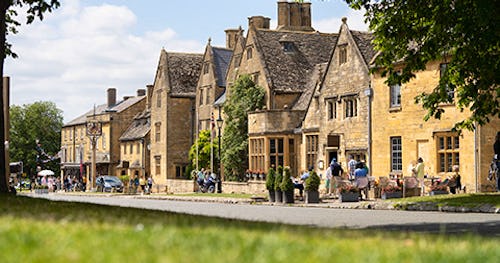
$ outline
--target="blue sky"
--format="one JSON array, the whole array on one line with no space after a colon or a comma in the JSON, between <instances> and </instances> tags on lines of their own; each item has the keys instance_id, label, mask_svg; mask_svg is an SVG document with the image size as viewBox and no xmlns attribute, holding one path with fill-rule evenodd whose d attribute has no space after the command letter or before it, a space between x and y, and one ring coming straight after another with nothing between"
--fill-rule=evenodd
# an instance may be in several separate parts
<instances>
[{"instance_id":1,"label":"blue sky","mask_svg":"<svg viewBox=\"0 0 500 263\"><path fill-rule=\"evenodd\" d=\"M3 74L11 76L11 104L19 105L32 103L36 101L52 101L63 111L65 123L92 109L94 104L102 104L106 102L106 90L111 87L117 88L119 98L135 94L136 90L142 88L153 82L160 51L163 47L168 51L202 53L209 37L215 46L225 46L224 29L241 27L247 29L248 17L258 15L270 17L272 30L276 27L277 0L253 0L249 1L233 0L192 1L138 0L61 0L61 7L54 12L47 15L44 21L21 27L18 35L8 35L8 41L13 44L14 51L19 55L18 59L7 58ZM320 32L337 33L343 16L348 17L348 24L351 29L360 30L367 30L361 12L351 10L342 0L312 1L312 11L313 27Z\"/></svg>"}]
</instances>

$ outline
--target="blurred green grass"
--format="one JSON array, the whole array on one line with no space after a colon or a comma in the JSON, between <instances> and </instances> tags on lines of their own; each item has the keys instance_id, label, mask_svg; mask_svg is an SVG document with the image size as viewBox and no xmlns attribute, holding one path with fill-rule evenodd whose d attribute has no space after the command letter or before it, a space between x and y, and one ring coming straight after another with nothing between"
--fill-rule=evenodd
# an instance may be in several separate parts
<instances>
[{"instance_id":1,"label":"blurred green grass","mask_svg":"<svg viewBox=\"0 0 500 263\"><path fill-rule=\"evenodd\" d=\"M500 255L498 239L470 234L449 236L432 234L387 232L382 230L353 230L329 229L232 220L129 208L104 206L89 204L51 201L18 196L0 195L0 262L7 262L483 262L496 262Z\"/></svg>"}]
</instances>

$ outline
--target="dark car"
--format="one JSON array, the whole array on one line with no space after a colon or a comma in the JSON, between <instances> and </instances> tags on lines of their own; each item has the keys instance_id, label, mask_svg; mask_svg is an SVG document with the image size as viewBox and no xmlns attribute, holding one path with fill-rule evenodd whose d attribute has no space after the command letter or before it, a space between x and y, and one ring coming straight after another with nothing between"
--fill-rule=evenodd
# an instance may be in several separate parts
<instances>
[{"instance_id":1,"label":"dark car","mask_svg":"<svg viewBox=\"0 0 500 263\"><path fill-rule=\"evenodd\" d=\"M99 176L96 180L96 184L99 191L108 192L123 192L123 184L119 178L115 176L111 176L105 175L103 176Z\"/></svg>"}]
</instances>

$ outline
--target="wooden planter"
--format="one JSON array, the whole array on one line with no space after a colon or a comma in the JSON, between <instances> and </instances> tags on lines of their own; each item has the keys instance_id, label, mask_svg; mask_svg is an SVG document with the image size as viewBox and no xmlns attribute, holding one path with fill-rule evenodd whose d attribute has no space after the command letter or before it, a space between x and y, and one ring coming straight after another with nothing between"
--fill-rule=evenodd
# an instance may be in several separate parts
<instances>
[{"instance_id":1,"label":"wooden planter","mask_svg":"<svg viewBox=\"0 0 500 263\"><path fill-rule=\"evenodd\" d=\"M47 194L49 193L49 189L47 188L43 189L35 189L35 193L38 194Z\"/></svg>"},{"instance_id":2,"label":"wooden planter","mask_svg":"<svg viewBox=\"0 0 500 263\"><path fill-rule=\"evenodd\" d=\"M273 190L268 190L269 196L269 202L275 202L275 191Z\"/></svg>"},{"instance_id":3,"label":"wooden planter","mask_svg":"<svg viewBox=\"0 0 500 263\"><path fill-rule=\"evenodd\" d=\"M305 203L319 203L320 200L319 195L319 191L315 190L317 191L305 191Z\"/></svg>"},{"instance_id":4,"label":"wooden planter","mask_svg":"<svg viewBox=\"0 0 500 263\"><path fill-rule=\"evenodd\" d=\"M430 196L439 195L444 195L449 193L448 191L444 190L433 190L435 191L430 191L429 194Z\"/></svg>"},{"instance_id":5,"label":"wooden planter","mask_svg":"<svg viewBox=\"0 0 500 263\"><path fill-rule=\"evenodd\" d=\"M382 197L383 200L394 198L402 198L402 192L400 191L396 192L386 192L382 193L381 197Z\"/></svg>"},{"instance_id":6,"label":"wooden planter","mask_svg":"<svg viewBox=\"0 0 500 263\"><path fill-rule=\"evenodd\" d=\"M283 196L283 203L294 203L294 192L292 191L285 191L287 192L282 192Z\"/></svg>"},{"instance_id":7,"label":"wooden planter","mask_svg":"<svg viewBox=\"0 0 500 263\"><path fill-rule=\"evenodd\" d=\"M421 188L419 187L415 187L417 188L406 188L405 191L405 197L407 197L420 196L421 194Z\"/></svg>"},{"instance_id":8,"label":"wooden planter","mask_svg":"<svg viewBox=\"0 0 500 263\"><path fill-rule=\"evenodd\" d=\"M275 191L275 202L278 203L282 203L282 198L283 196L282 191Z\"/></svg>"},{"instance_id":9,"label":"wooden planter","mask_svg":"<svg viewBox=\"0 0 500 263\"><path fill-rule=\"evenodd\" d=\"M344 193L340 193L339 201L340 200L342 202L358 202L359 200L360 195L359 192L346 192Z\"/></svg>"}]
</instances>

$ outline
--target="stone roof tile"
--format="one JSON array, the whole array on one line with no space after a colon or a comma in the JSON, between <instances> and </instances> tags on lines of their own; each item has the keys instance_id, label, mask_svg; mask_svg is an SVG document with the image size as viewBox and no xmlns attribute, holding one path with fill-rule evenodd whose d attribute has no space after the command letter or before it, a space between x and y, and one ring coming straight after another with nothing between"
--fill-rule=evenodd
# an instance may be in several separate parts
<instances>
[{"instance_id":1,"label":"stone roof tile","mask_svg":"<svg viewBox=\"0 0 500 263\"><path fill-rule=\"evenodd\" d=\"M226 87L226 77L229 65L233 52L229 49L216 47L212 47L215 67L215 71L217 79L217 85L220 87Z\"/></svg>"},{"instance_id":2,"label":"stone roof tile","mask_svg":"<svg viewBox=\"0 0 500 263\"><path fill-rule=\"evenodd\" d=\"M263 29L258 29L256 32L256 42L261 51L269 79L275 92L280 92L289 93L303 92L314 70L315 65L328 62L331 56L339 34L328 34L316 32L307 32L279 31ZM284 51L284 42L288 42L293 44L293 51Z\"/></svg>"},{"instance_id":3,"label":"stone roof tile","mask_svg":"<svg viewBox=\"0 0 500 263\"><path fill-rule=\"evenodd\" d=\"M369 65L369 64L374 56L375 56L376 52L374 49L374 45L372 43L374 36L372 33L366 32L356 31L350 30L351 34L359 49L364 59L366 64Z\"/></svg>"},{"instance_id":4,"label":"stone roof tile","mask_svg":"<svg viewBox=\"0 0 500 263\"><path fill-rule=\"evenodd\" d=\"M196 88L198 80L202 67L203 55L201 54L182 53L168 52L167 62L168 64L169 76L171 87L171 94L174 96L196 96Z\"/></svg>"}]
</instances>

